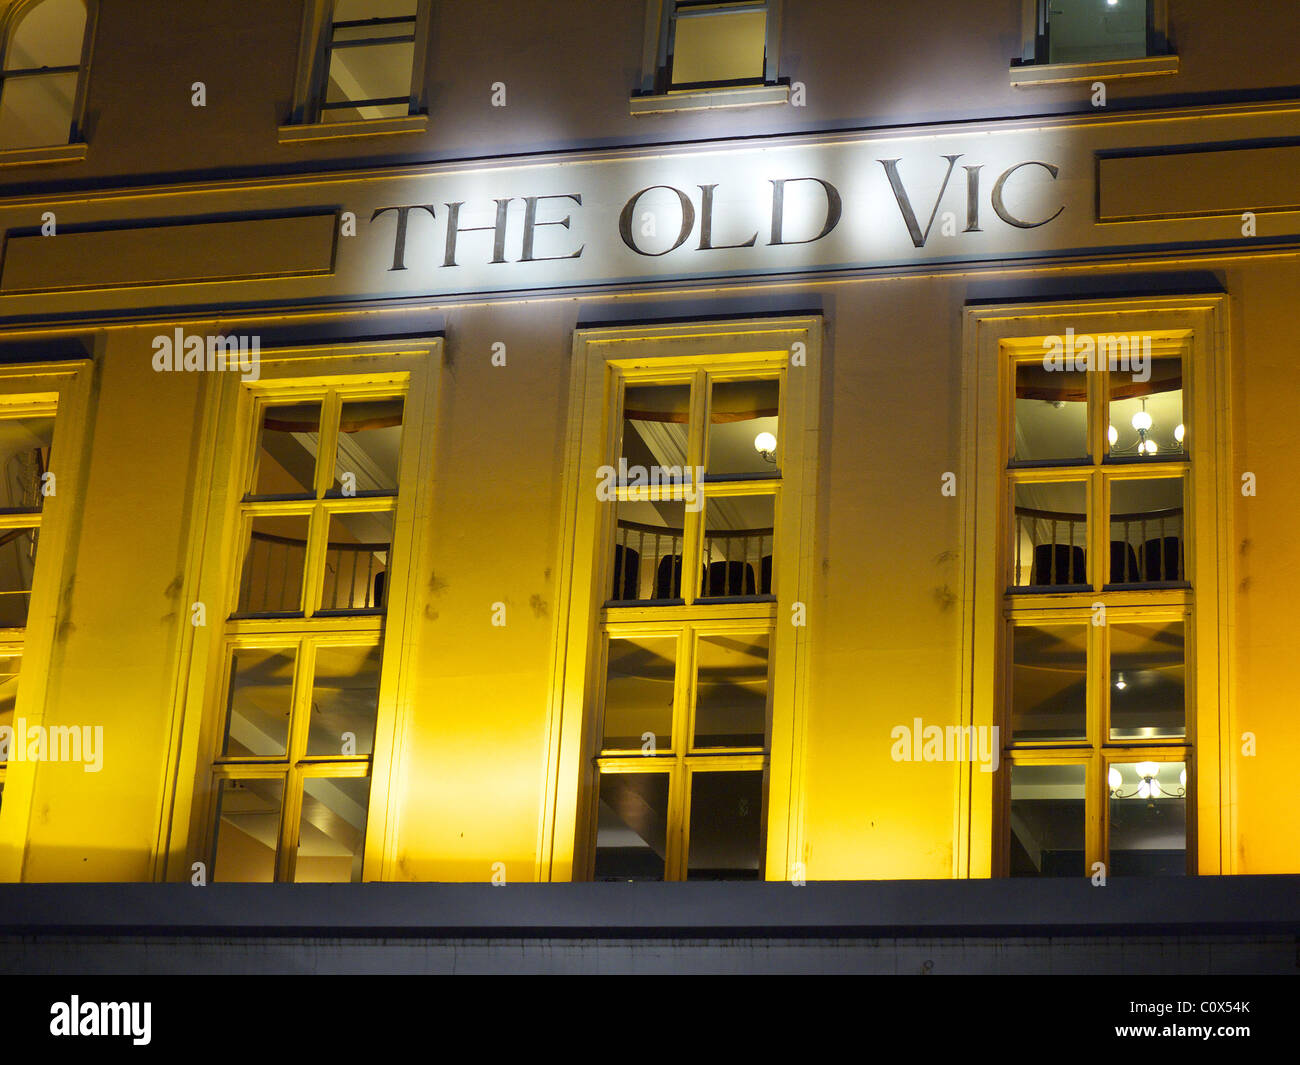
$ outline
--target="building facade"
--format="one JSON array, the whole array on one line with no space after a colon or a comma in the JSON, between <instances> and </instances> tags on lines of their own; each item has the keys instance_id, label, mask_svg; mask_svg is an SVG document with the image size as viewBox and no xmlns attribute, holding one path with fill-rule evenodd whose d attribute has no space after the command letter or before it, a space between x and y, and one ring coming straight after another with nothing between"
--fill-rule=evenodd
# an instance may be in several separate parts
<instances>
[{"instance_id":1,"label":"building facade","mask_svg":"<svg viewBox=\"0 0 1300 1065\"><path fill-rule=\"evenodd\" d=\"M21 0L4 6L0 92L0 435L5 448L3 528L0 880L15 882L904 880L1300 873L1290 775L1300 753L1293 703L1300 665L1286 649L1300 587L1287 433L1300 380L1290 322L1300 287L1300 78L1294 5L1172 0L993 0L872 7L847 0L524 4L493 0L217 0L201 5Z\"/></svg>"}]
</instances>

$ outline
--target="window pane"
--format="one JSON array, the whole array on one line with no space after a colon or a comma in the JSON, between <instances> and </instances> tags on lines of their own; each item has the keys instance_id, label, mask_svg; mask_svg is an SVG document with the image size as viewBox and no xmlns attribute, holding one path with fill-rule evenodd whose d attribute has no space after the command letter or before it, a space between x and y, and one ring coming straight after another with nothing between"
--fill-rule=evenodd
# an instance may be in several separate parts
<instances>
[{"instance_id":1,"label":"window pane","mask_svg":"<svg viewBox=\"0 0 1300 1065\"><path fill-rule=\"evenodd\" d=\"M0 628L20 628L26 626L39 534L39 530L34 528L0 530Z\"/></svg>"},{"instance_id":2,"label":"window pane","mask_svg":"<svg viewBox=\"0 0 1300 1065\"><path fill-rule=\"evenodd\" d=\"M1109 456L1116 459L1127 458L1165 460L1183 457L1186 434L1183 418L1182 361L1179 357L1152 358L1144 355L1131 372L1112 372L1109 377ZM1137 349L1142 337L1116 337L1130 349Z\"/></svg>"},{"instance_id":3,"label":"window pane","mask_svg":"<svg viewBox=\"0 0 1300 1065\"><path fill-rule=\"evenodd\" d=\"M765 745L767 709L769 654L769 634L702 635L697 642L696 655L697 681L695 715L694 746L698 748L741 747L761 747Z\"/></svg>"},{"instance_id":4,"label":"window pane","mask_svg":"<svg viewBox=\"0 0 1300 1065\"><path fill-rule=\"evenodd\" d=\"M673 600L682 598L681 573L683 562L683 534L686 512L684 502L637 500L616 503L614 556L611 564L612 575L611 598L626 600L639 599Z\"/></svg>"},{"instance_id":5,"label":"window pane","mask_svg":"<svg viewBox=\"0 0 1300 1065\"><path fill-rule=\"evenodd\" d=\"M258 496L314 496L315 466L320 424L320 403L315 402L264 407L262 411L258 447L258 456L253 482L253 495Z\"/></svg>"},{"instance_id":6,"label":"window pane","mask_svg":"<svg viewBox=\"0 0 1300 1065\"><path fill-rule=\"evenodd\" d=\"M283 779L269 780L219 780L217 821L212 874L213 881L269 883L275 881L275 869L284 787Z\"/></svg>"},{"instance_id":7,"label":"window pane","mask_svg":"<svg viewBox=\"0 0 1300 1065\"><path fill-rule=\"evenodd\" d=\"M1083 625L1013 626L1012 711L1012 739L1017 741L1079 739L1086 738L1087 638L1089 629Z\"/></svg>"},{"instance_id":8,"label":"window pane","mask_svg":"<svg viewBox=\"0 0 1300 1065\"><path fill-rule=\"evenodd\" d=\"M1011 839L1010 870L1011 876L1083 876L1085 871L1085 767L1081 765L1029 765L1013 764L1011 768Z\"/></svg>"},{"instance_id":9,"label":"window pane","mask_svg":"<svg viewBox=\"0 0 1300 1065\"><path fill-rule=\"evenodd\" d=\"M779 399L779 381L771 380L715 383L712 390L708 444L707 474L712 477L729 477L741 475L777 476L778 472L776 452L779 444L778 421Z\"/></svg>"},{"instance_id":10,"label":"window pane","mask_svg":"<svg viewBox=\"0 0 1300 1065\"><path fill-rule=\"evenodd\" d=\"M691 776L691 799L688 880L757 880L762 878L763 771L694 772Z\"/></svg>"},{"instance_id":11,"label":"window pane","mask_svg":"<svg viewBox=\"0 0 1300 1065\"><path fill-rule=\"evenodd\" d=\"M401 399L348 402L342 404L340 427L335 460L333 490L344 495L390 494L396 492L398 484L398 470L402 429L403 403Z\"/></svg>"},{"instance_id":12,"label":"window pane","mask_svg":"<svg viewBox=\"0 0 1300 1065\"><path fill-rule=\"evenodd\" d=\"M604 706L602 748L612 750L644 750L644 734L653 733L655 750L668 752L672 745L672 726L677 640L672 637L638 637L634 638L610 638L609 644Z\"/></svg>"},{"instance_id":13,"label":"window pane","mask_svg":"<svg viewBox=\"0 0 1300 1065\"><path fill-rule=\"evenodd\" d=\"M280 649L243 648L233 651L222 755L229 757L262 756L285 756L287 747L296 654L294 648Z\"/></svg>"},{"instance_id":14,"label":"window pane","mask_svg":"<svg viewBox=\"0 0 1300 1065\"><path fill-rule=\"evenodd\" d=\"M676 21L672 66L672 79L674 84L751 80L762 81L765 75L766 12L762 11L722 11L691 17L682 17L690 9L680 9Z\"/></svg>"},{"instance_id":15,"label":"window pane","mask_svg":"<svg viewBox=\"0 0 1300 1065\"><path fill-rule=\"evenodd\" d=\"M0 728L8 728L12 729L21 663L21 654L0 656ZM0 738L0 764L6 762L13 755L10 746L13 742L11 733L6 733L4 738Z\"/></svg>"},{"instance_id":16,"label":"window pane","mask_svg":"<svg viewBox=\"0 0 1300 1065\"><path fill-rule=\"evenodd\" d=\"M316 650L307 754L324 756L345 754L368 755L374 751L374 735L378 708L381 650L380 646L350 647L318 645ZM351 750L345 750L345 734L351 733Z\"/></svg>"},{"instance_id":17,"label":"window pane","mask_svg":"<svg viewBox=\"0 0 1300 1065\"><path fill-rule=\"evenodd\" d=\"M635 483L639 472L644 484L652 478L663 482L666 471L681 470L687 462L688 424L690 401L690 385L630 386L625 389L622 433L619 457L625 461L619 466L622 477L625 465L629 483ZM681 483L683 476L666 478Z\"/></svg>"},{"instance_id":18,"label":"window pane","mask_svg":"<svg viewBox=\"0 0 1300 1065\"><path fill-rule=\"evenodd\" d=\"M1047 369L1042 361L1016 364L1014 460L1023 462L1076 460L1087 457L1087 372L1073 369Z\"/></svg>"},{"instance_id":19,"label":"window pane","mask_svg":"<svg viewBox=\"0 0 1300 1065\"><path fill-rule=\"evenodd\" d=\"M774 551L775 495L711 498L705 501L704 559L700 590L700 598L751 597L771 594Z\"/></svg>"},{"instance_id":20,"label":"window pane","mask_svg":"<svg viewBox=\"0 0 1300 1065\"><path fill-rule=\"evenodd\" d=\"M1110 625L1110 736L1114 739L1177 737L1185 736L1185 646L1183 621L1140 623L1117 623Z\"/></svg>"},{"instance_id":21,"label":"window pane","mask_svg":"<svg viewBox=\"0 0 1300 1065\"><path fill-rule=\"evenodd\" d=\"M49 466L54 420L52 415L0 420L0 509L41 510L43 505L42 478Z\"/></svg>"},{"instance_id":22,"label":"window pane","mask_svg":"<svg viewBox=\"0 0 1300 1065\"><path fill-rule=\"evenodd\" d=\"M5 80L0 91L0 147L9 148L48 146L69 143L78 77L77 73L36 75Z\"/></svg>"},{"instance_id":23,"label":"window pane","mask_svg":"<svg viewBox=\"0 0 1300 1065\"><path fill-rule=\"evenodd\" d=\"M663 881L665 870L669 773L663 772L642 774L602 773L599 779L599 798L594 879L599 880L634 880Z\"/></svg>"},{"instance_id":24,"label":"window pane","mask_svg":"<svg viewBox=\"0 0 1300 1065\"><path fill-rule=\"evenodd\" d=\"M1086 567L1086 485L1082 482L1023 483L1014 485L1014 513L1012 559L1012 582L1014 587L1043 587L1065 585L1085 585L1089 583Z\"/></svg>"},{"instance_id":25,"label":"window pane","mask_svg":"<svg viewBox=\"0 0 1300 1065\"><path fill-rule=\"evenodd\" d=\"M1179 477L1135 480L1112 480L1110 487L1111 572L1110 583L1171 583L1185 580L1183 480Z\"/></svg>"},{"instance_id":26,"label":"window pane","mask_svg":"<svg viewBox=\"0 0 1300 1065\"><path fill-rule=\"evenodd\" d=\"M413 41L332 48L326 102L332 103L354 101L359 102L396 98L408 100L403 106L403 114L409 109L413 62ZM363 117L380 117L367 114L367 108L361 107Z\"/></svg>"},{"instance_id":27,"label":"window pane","mask_svg":"<svg viewBox=\"0 0 1300 1065\"><path fill-rule=\"evenodd\" d=\"M1109 775L1110 874L1118 876L1179 876L1186 874L1186 775L1184 762L1112 764Z\"/></svg>"},{"instance_id":28,"label":"window pane","mask_svg":"<svg viewBox=\"0 0 1300 1065\"><path fill-rule=\"evenodd\" d=\"M1049 63L1071 63L1139 57L1147 55L1147 0L1050 0L1049 43Z\"/></svg>"},{"instance_id":29,"label":"window pane","mask_svg":"<svg viewBox=\"0 0 1300 1065\"><path fill-rule=\"evenodd\" d=\"M294 882L314 882L361 883L366 822L370 787L370 778L308 778L304 779L299 839L294 868Z\"/></svg>"},{"instance_id":30,"label":"window pane","mask_svg":"<svg viewBox=\"0 0 1300 1065\"><path fill-rule=\"evenodd\" d=\"M333 22L347 22L378 18L413 17L416 12L416 0L336 0L333 13Z\"/></svg>"},{"instance_id":31,"label":"window pane","mask_svg":"<svg viewBox=\"0 0 1300 1065\"><path fill-rule=\"evenodd\" d=\"M81 61L86 15L85 0L45 0L29 8L15 29L7 46L4 65L6 70L80 65Z\"/></svg>"},{"instance_id":32,"label":"window pane","mask_svg":"<svg viewBox=\"0 0 1300 1065\"><path fill-rule=\"evenodd\" d=\"M257 516L251 522L250 537L245 546L237 614L300 613L309 521L307 515L297 516Z\"/></svg>"},{"instance_id":33,"label":"window pane","mask_svg":"<svg viewBox=\"0 0 1300 1065\"><path fill-rule=\"evenodd\" d=\"M387 574L391 550L393 516L391 512L330 514L321 611L351 613L382 609L386 602Z\"/></svg>"}]
</instances>

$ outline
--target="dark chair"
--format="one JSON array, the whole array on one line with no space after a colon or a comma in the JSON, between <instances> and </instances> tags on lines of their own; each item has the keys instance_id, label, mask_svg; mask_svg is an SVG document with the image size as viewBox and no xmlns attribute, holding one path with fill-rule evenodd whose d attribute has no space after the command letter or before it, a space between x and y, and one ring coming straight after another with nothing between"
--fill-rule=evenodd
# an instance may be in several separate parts
<instances>
[{"instance_id":1,"label":"dark chair","mask_svg":"<svg viewBox=\"0 0 1300 1065\"><path fill-rule=\"evenodd\" d=\"M639 552L634 549L626 548L622 545L615 545L614 554L614 569L612 583L611 600L634 600L638 598L639 582Z\"/></svg>"},{"instance_id":2,"label":"dark chair","mask_svg":"<svg viewBox=\"0 0 1300 1065\"><path fill-rule=\"evenodd\" d=\"M385 602L384 597L386 589L386 571L375 574L373 585L373 600L371 606L375 608L381 608L385 606Z\"/></svg>"},{"instance_id":3,"label":"dark chair","mask_svg":"<svg viewBox=\"0 0 1300 1065\"><path fill-rule=\"evenodd\" d=\"M736 561L717 561L708 565L702 589L702 597L751 596L755 594L754 568L747 563Z\"/></svg>"},{"instance_id":4,"label":"dark chair","mask_svg":"<svg viewBox=\"0 0 1300 1065\"><path fill-rule=\"evenodd\" d=\"M1085 549L1063 544L1042 544L1035 547L1032 584L1036 586L1047 585L1078 585L1086 583Z\"/></svg>"},{"instance_id":5,"label":"dark chair","mask_svg":"<svg viewBox=\"0 0 1300 1065\"><path fill-rule=\"evenodd\" d=\"M1110 584L1116 584L1134 582L1140 580L1137 555L1132 546L1128 542L1114 539L1111 543L1110 570Z\"/></svg>"},{"instance_id":6,"label":"dark chair","mask_svg":"<svg viewBox=\"0 0 1300 1065\"><path fill-rule=\"evenodd\" d=\"M772 555L762 556L760 570L760 594L767 595L771 594L773 557Z\"/></svg>"},{"instance_id":7,"label":"dark chair","mask_svg":"<svg viewBox=\"0 0 1300 1065\"><path fill-rule=\"evenodd\" d=\"M681 599L682 555L668 555L661 559L656 570L655 590L654 599Z\"/></svg>"},{"instance_id":8,"label":"dark chair","mask_svg":"<svg viewBox=\"0 0 1300 1065\"><path fill-rule=\"evenodd\" d=\"M1143 545L1143 558L1145 565L1145 581L1177 582L1184 579L1182 575L1183 565L1180 536L1166 536L1147 540Z\"/></svg>"}]
</instances>

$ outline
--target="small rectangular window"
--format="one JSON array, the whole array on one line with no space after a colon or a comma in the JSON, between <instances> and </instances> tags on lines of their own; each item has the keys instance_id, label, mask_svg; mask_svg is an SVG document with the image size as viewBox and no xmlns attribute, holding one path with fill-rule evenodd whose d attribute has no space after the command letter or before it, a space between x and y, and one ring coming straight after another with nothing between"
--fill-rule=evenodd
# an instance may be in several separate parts
<instances>
[{"instance_id":1,"label":"small rectangular window","mask_svg":"<svg viewBox=\"0 0 1300 1065\"><path fill-rule=\"evenodd\" d=\"M648 0L643 76L638 94L633 96L633 114L787 102L790 87L777 81L782 0Z\"/></svg>"},{"instance_id":2,"label":"small rectangular window","mask_svg":"<svg viewBox=\"0 0 1300 1065\"><path fill-rule=\"evenodd\" d=\"M306 129L293 127L339 126L356 123L373 123L382 128L424 113L425 62L430 0L308 0L305 9L300 66L289 127L282 127L281 136L292 140L339 135L339 130Z\"/></svg>"}]
</instances>

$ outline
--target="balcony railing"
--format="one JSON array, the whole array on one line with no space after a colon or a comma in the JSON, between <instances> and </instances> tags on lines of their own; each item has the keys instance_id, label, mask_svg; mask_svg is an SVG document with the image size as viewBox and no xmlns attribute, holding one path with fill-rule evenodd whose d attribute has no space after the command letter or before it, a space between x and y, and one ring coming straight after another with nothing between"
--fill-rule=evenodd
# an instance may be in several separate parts
<instances>
[{"instance_id":1,"label":"balcony railing","mask_svg":"<svg viewBox=\"0 0 1300 1065\"><path fill-rule=\"evenodd\" d=\"M300 611L299 599L306 562L306 540L253 531L245 562L239 605L241 614L296 613ZM329 542L326 547L324 588L321 611L354 612L383 609L385 602L386 559L391 545L385 542L369 543Z\"/></svg>"},{"instance_id":2,"label":"balcony railing","mask_svg":"<svg viewBox=\"0 0 1300 1065\"><path fill-rule=\"evenodd\" d=\"M683 529L619 520L616 530L610 598L615 601L668 600L681 598ZM771 594L774 541L773 528L705 531L699 594L700 598L721 598L766 596Z\"/></svg>"},{"instance_id":3,"label":"balcony railing","mask_svg":"<svg viewBox=\"0 0 1300 1065\"><path fill-rule=\"evenodd\" d=\"M1090 584L1086 571L1086 514L1014 507L1014 585L1018 587L1073 586ZM1110 523L1109 585L1185 583L1184 514L1182 506L1142 512L1111 514Z\"/></svg>"}]
</instances>

